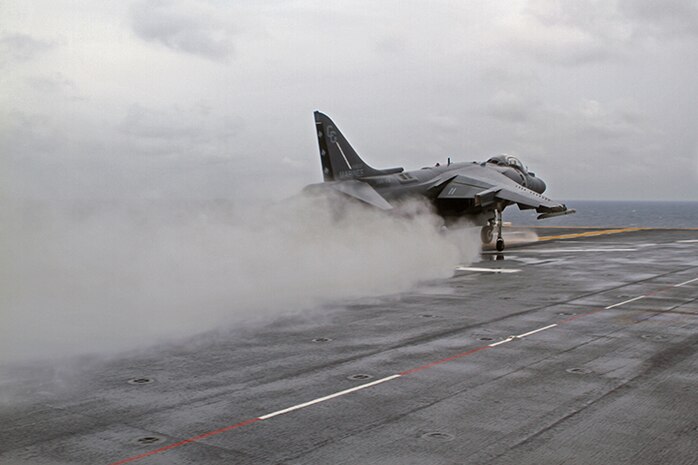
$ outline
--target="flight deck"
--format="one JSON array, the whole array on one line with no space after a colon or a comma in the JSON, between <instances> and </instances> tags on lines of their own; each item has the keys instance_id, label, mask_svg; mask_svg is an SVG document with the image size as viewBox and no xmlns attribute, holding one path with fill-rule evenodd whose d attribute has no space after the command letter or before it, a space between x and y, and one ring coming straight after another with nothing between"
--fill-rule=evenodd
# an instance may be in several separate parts
<instances>
[{"instance_id":1,"label":"flight deck","mask_svg":"<svg viewBox=\"0 0 698 465\"><path fill-rule=\"evenodd\" d=\"M698 230L626 228L554 228L508 229L504 232L508 247L503 253L485 248L478 262L459 267L450 279L426 283L406 293L339 303L320 312L291 316L256 327L93 363L56 383L50 367L22 378L21 372L2 388L20 393L19 401L0 407L0 465L53 464L170 464L296 464L369 465L606 463L623 464L653 463L698 464Z\"/></svg>"}]
</instances>

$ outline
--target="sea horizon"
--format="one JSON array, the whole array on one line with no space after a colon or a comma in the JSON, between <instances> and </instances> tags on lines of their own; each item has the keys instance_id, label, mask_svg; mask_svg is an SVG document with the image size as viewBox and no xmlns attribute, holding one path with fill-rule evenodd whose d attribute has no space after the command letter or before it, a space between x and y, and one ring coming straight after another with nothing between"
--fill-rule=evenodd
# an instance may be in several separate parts
<instances>
[{"instance_id":1,"label":"sea horizon","mask_svg":"<svg viewBox=\"0 0 698 465\"><path fill-rule=\"evenodd\" d=\"M563 200L568 207L576 210L575 214L568 215L541 220L536 220L537 214L532 210L521 211L515 206L509 206L504 213L504 220L516 225L531 226L575 226L604 227L645 227L668 228L698 228L698 201L690 200L673 201L666 200Z\"/></svg>"}]
</instances>

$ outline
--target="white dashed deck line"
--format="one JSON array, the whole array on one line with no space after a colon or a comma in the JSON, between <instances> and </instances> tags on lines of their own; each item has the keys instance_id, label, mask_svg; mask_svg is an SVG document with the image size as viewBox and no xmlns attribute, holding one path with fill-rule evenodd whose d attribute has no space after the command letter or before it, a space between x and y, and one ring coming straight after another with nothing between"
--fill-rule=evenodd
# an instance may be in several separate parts
<instances>
[{"instance_id":1,"label":"white dashed deck line","mask_svg":"<svg viewBox=\"0 0 698 465\"><path fill-rule=\"evenodd\" d=\"M622 306L623 305L642 299L646 297L645 295L642 295L622 302L605 307L605 309L610 309Z\"/></svg>"},{"instance_id":2,"label":"white dashed deck line","mask_svg":"<svg viewBox=\"0 0 698 465\"><path fill-rule=\"evenodd\" d=\"M114 462L110 465L122 465L189 444L198 442L199 440L249 425L259 421L267 420L355 392L381 384L455 360L491 348L553 328L565 323L565 322L551 324L519 335L513 335L503 340L485 346L481 346L460 354L442 359L402 373L396 374L348 389L293 406L222 428L198 435L164 447ZM605 307L605 309L612 309L647 297L647 295L643 295ZM698 281L698 277L672 286L679 287ZM492 269L482 268L483 271L492 272ZM470 270L468 267L458 267ZM510 270L507 272L515 272Z\"/></svg>"},{"instance_id":3,"label":"white dashed deck line","mask_svg":"<svg viewBox=\"0 0 698 465\"><path fill-rule=\"evenodd\" d=\"M516 337L512 336L508 337L508 338L498 342L494 343L488 345L488 347L494 347L510 342Z\"/></svg>"},{"instance_id":4,"label":"white dashed deck line","mask_svg":"<svg viewBox=\"0 0 698 465\"><path fill-rule=\"evenodd\" d=\"M523 338L542 331L558 326L557 324L553 324L546 326L520 335L514 336L517 338Z\"/></svg>"},{"instance_id":5,"label":"white dashed deck line","mask_svg":"<svg viewBox=\"0 0 698 465\"><path fill-rule=\"evenodd\" d=\"M693 282L698 281L698 278L694 278L694 279L689 280L679 284L674 285L674 287L681 287L685 285Z\"/></svg>"},{"instance_id":6,"label":"white dashed deck line","mask_svg":"<svg viewBox=\"0 0 698 465\"><path fill-rule=\"evenodd\" d=\"M401 377L400 373L374 381L326 396L319 398L300 404L258 417L260 420L266 420L281 415L305 408L326 401L348 394L374 386Z\"/></svg>"}]
</instances>

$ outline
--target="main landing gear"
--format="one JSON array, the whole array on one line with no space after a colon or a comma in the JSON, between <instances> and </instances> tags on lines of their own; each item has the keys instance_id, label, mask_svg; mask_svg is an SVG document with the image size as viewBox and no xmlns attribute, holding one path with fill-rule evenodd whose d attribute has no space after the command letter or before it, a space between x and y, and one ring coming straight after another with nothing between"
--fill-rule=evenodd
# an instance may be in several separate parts
<instances>
[{"instance_id":1,"label":"main landing gear","mask_svg":"<svg viewBox=\"0 0 698 465\"><path fill-rule=\"evenodd\" d=\"M481 232L481 239L483 244L487 244L491 243L494 235L495 227L497 232L496 246L496 250L500 252L504 250L505 244L502 235L502 212L499 210L495 210L495 218L488 221L487 225L482 227Z\"/></svg>"},{"instance_id":2,"label":"main landing gear","mask_svg":"<svg viewBox=\"0 0 698 465\"><path fill-rule=\"evenodd\" d=\"M492 242L493 238L493 226L490 220L487 225L482 227L481 232L481 240L483 244L488 244Z\"/></svg>"}]
</instances>

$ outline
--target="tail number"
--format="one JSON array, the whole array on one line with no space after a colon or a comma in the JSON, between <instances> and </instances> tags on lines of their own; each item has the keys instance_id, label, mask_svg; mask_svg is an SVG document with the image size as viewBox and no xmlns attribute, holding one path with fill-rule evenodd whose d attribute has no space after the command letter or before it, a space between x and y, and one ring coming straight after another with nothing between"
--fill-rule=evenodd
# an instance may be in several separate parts
<instances>
[{"instance_id":1,"label":"tail number","mask_svg":"<svg viewBox=\"0 0 698 465\"><path fill-rule=\"evenodd\" d=\"M337 143L337 134L332 125L328 125L327 128L327 136L331 144L332 143Z\"/></svg>"}]
</instances>

